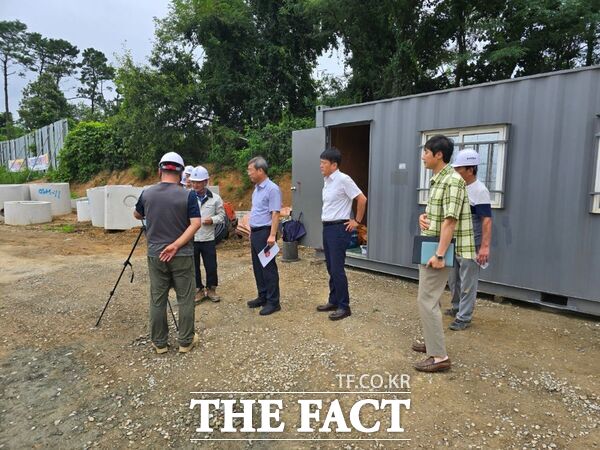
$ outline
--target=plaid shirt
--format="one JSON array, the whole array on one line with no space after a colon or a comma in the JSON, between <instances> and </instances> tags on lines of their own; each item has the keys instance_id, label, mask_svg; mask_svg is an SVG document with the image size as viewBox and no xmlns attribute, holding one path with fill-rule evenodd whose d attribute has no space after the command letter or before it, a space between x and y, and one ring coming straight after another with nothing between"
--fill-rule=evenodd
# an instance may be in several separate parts
<instances>
[{"instance_id":1,"label":"plaid shirt","mask_svg":"<svg viewBox=\"0 0 600 450\"><path fill-rule=\"evenodd\" d=\"M469 201L464 180L448 163L443 169L432 177L430 181L430 193L428 203L425 211L430 222L429 229L421 231L424 236L439 236L441 232L441 225L445 218L453 218L457 220L454 235L456 239L456 255L473 260L476 256L473 228Z\"/></svg>"}]
</instances>

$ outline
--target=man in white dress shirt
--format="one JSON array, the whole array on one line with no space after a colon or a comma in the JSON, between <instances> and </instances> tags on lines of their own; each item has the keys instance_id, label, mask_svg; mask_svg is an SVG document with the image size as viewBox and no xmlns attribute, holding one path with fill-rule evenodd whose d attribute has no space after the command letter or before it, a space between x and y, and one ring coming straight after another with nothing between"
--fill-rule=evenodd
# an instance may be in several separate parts
<instances>
[{"instance_id":1,"label":"man in white dress shirt","mask_svg":"<svg viewBox=\"0 0 600 450\"><path fill-rule=\"evenodd\" d=\"M341 172L338 168L341 163L341 152L332 146L321 153L320 158L320 169L324 179L324 186L322 192L323 205L322 210L323 234L323 244L327 270L329 274L329 297L327 303L316 307L319 312L332 311L329 315L329 320L340 320L351 315L348 283L344 268L346 253L352 233L363 219L366 208L367 198L349 176ZM355 219L351 218L353 200L357 199L357 210Z\"/></svg>"}]
</instances>

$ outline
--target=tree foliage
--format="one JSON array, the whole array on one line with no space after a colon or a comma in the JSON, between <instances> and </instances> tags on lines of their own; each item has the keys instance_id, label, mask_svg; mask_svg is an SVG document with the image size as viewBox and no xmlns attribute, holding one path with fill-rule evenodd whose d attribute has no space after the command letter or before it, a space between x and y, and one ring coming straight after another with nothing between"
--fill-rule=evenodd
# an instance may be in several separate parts
<instances>
[{"instance_id":1,"label":"tree foliage","mask_svg":"<svg viewBox=\"0 0 600 450\"><path fill-rule=\"evenodd\" d=\"M82 54L82 60L79 65L80 69L79 81L82 85L78 90L79 94L90 102L91 116L93 117L98 107L105 107L104 86L104 82L114 79L115 74L115 70L109 63L104 53L93 48L86 48Z\"/></svg>"},{"instance_id":2,"label":"tree foliage","mask_svg":"<svg viewBox=\"0 0 600 450\"><path fill-rule=\"evenodd\" d=\"M315 95L315 84L311 75L318 56L328 41L319 30L318 19L307 1L287 0L282 1L250 0L175 0L170 14L161 24L160 37L176 42L180 47L195 50L201 60L201 64L195 63L201 91L208 113L223 125L241 129L246 125L259 126L271 121L278 121L284 110L296 115L308 115Z\"/></svg>"},{"instance_id":3,"label":"tree foliage","mask_svg":"<svg viewBox=\"0 0 600 450\"><path fill-rule=\"evenodd\" d=\"M264 155L276 171L289 169L291 130L311 127L316 104L335 106L412 94L600 63L600 3L596 0L386 0L371 2L356 0L171 0L170 13L157 22L155 45L146 64L136 65L127 53L114 71L103 53L89 47L78 62L79 49L65 40L48 38L36 33L27 34L26 26L18 21L0 23L0 62L3 66L5 94L12 67L25 66L39 75L24 91L20 110L22 123L33 129L63 117L104 120L104 129L87 124L84 135L109 139L101 155L112 155L122 164L133 164L143 169L154 168L162 152L177 151L188 161L209 161L242 169L250 156ZM314 78L316 60L323 52L342 48L347 76ZM86 165L82 172L67 163L67 176L87 177L91 169L110 168L112 163L94 152L95 163L88 154L66 153L66 158ZM80 104L69 105L60 89L60 79L73 76L78 69ZM111 101L104 96L105 83L114 78L117 96ZM10 116L5 95L5 128L10 130Z\"/></svg>"},{"instance_id":4,"label":"tree foliage","mask_svg":"<svg viewBox=\"0 0 600 450\"><path fill-rule=\"evenodd\" d=\"M9 108L8 85L8 80L10 76L16 73L14 69L19 66L25 66L30 62L27 44L27 25L17 20L15 21L0 21L0 63L2 71L4 90L5 128L7 137L11 137L11 132L12 118Z\"/></svg>"},{"instance_id":5,"label":"tree foliage","mask_svg":"<svg viewBox=\"0 0 600 450\"><path fill-rule=\"evenodd\" d=\"M198 124L201 120L202 104L197 101L197 92L193 83L183 83L177 73L136 66L129 57L126 57L117 72L116 82L118 91L123 98L118 113L109 120L122 138L124 148L130 156L143 165L154 167L162 154L168 151L177 151L185 157L200 149L200 153L195 155L196 159L203 156L201 148L204 148L204 135L198 132Z\"/></svg>"},{"instance_id":6,"label":"tree foliage","mask_svg":"<svg viewBox=\"0 0 600 450\"><path fill-rule=\"evenodd\" d=\"M32 130L48 125L56 121L70 116L71 108L66 99L63 93L56 84L55 79L50 73L43 73L38 79L28 84L24 91L19 110L19 115L23 123L27 129Z\"/></svg>"},{"instance_id":7,"label":"tree foliage","mask_svg":"<svg viewBox=\"0 0 600 450\"><path fill-rule=\"evenodd\" d=\"M372 3L368 14L362 14L365 4L358 0L319 0L317 4L324 28L336 37L336 42L343 44L347 65L352 72L342 96L358 102L485 82L598 63L600 50L598 39L600 33L599 4L596 0L386 0Z\"/></svg>"}]
</instances>

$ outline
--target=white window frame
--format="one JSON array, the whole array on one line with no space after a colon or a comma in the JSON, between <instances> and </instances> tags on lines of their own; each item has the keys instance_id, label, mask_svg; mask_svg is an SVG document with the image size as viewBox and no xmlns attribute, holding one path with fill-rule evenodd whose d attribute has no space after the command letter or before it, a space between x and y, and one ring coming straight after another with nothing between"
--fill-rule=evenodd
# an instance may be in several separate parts
<instances>
[{"instance_id":1,"label":"white window frame","mask_svg":"<svg viewBox=\"0 0 600 450\"><path fill-rule=\"evenodd\" d=\"M592 200L592 206L590 212L596 214L600 214L600 134L596 138L597 143L596 160L595 180L592 193L591 192Z\"/></svg>"},{"instance_id":2,"label":"white window frame","mask_svg":"<svg viewBox=\"0 0 600 450\"><path fill-rule=\"evenodd\" d=\"M498 133L497 149L495 149L497 162L495 169L495 178L498 189L490 189L491 203L492 208L499 209L504 207L505 179L505 172L507 151L506 151L509 134L509 124L501 124L497 125L492 125L447 129L422 131L420 151L422 152L424 145L428 139L437 134L442 134L446 136L458 136L455 143L454 154L458 151L463 148L465 135L479 134ZM421 165L419 178L418 203L422 205L426 205L429 197L429 183L433 172Z\"/></svg>"}]
</instances>

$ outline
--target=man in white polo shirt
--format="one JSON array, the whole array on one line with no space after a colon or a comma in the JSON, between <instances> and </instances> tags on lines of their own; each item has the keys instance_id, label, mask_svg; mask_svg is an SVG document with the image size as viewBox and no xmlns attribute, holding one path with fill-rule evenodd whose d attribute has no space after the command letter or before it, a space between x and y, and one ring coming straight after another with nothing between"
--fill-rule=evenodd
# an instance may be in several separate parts
<instances>
[{"instance_id":1,"label":"man in white polo shirt","mask_svg":"<svg viewBox=\"0 0 600 450\"><path fill-rule=\"evenodd\" d=\"M341 163L341 152L332 146L321 153L320 158L320 169L324 179L324 186L322 192L323 205L322 210L323 234L323 244L327 270L329 274L329 297L327 303L316 307L319 312L332 311L329 315L330 320L340 320L351 315L349 299L348 283L344 268L346 253L352 233L363 219L366 208L367 198L349 176L341 172L338 168ZM355 219L351 218L353 199L357 199L357 210Z\"/></svg>"}]
</instances>

